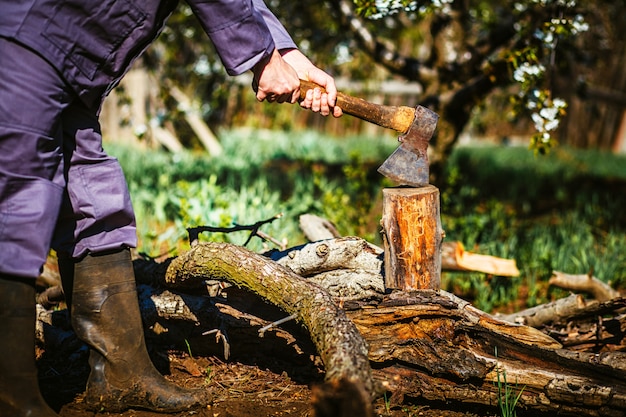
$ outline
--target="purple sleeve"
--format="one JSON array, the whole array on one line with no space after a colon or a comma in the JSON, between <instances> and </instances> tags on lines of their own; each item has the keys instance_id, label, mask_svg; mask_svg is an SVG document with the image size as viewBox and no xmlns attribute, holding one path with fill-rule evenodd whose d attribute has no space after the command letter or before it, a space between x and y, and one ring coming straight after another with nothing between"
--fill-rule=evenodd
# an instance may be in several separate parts
<instances>
[{"instance_id":1,"label":"purple sleeve","mask_svg":"<svg viewBox=\"0 0 626 417\"><path fill-rule=\"evenodd\" d=\"M295 49L297 47L288 32L272 12L267 7L263 0L252 0L255 9L260 12L267 25L270 30L273 39L277 49Z\"/></svg>"},{"instance_id":2,"label":"purple sleeve","mask_svg":"<svg viewBox=\"0 0 626 417\"><path fill-rule=\"evenodd\" d=\"M186 0L200 22L203 28L210 37L223 64L230 75L238 75L250 69L263 58L271 54L276 46L271 32L262 14L255 7L252 0Z\"/></svg>"}]
</instances>

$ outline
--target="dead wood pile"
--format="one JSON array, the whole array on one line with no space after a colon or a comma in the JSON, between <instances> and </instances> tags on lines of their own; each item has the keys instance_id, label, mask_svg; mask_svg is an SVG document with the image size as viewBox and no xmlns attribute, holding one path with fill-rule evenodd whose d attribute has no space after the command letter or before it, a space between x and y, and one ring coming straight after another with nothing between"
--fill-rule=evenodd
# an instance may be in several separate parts
<instances>
[{"instance_id":1,"label":"dead wood pile","mask_svg":"<svg viewBox=\"0 0 626 417\"><path fill-rule=\"evenodd\" d=\"M231 304L219 294L230 285L245 289L247 293L280 307L287 316L292 316L305 328L324 364L327 380L331 385L345 380L354 382L365 401L384 392L391 394L391 404L400 404L406 398L498 406L498 381L505 378L508 384L521 392L518 409L567 415L604 416L626 415L625 299L618 297L600 301L573 296L556 303L505 317L496 317L483 312L446 291L384 292L381 250L360 238L333 238L262 256L233 245L212 243L198 244L179 257L160 263L149 260L135 260L142 302L146 324L172 319L212 328L227 357L229 347L229 317L244 317L258 328L268 322L247 312L245 306ZM40 309L41 323L51 323L50 313ZM55 338L63 339L70 330L61 330ZM207 296L189 295L205 288ZM279 332L280 328L263 331Z\"/></svg>"}]
</instances>

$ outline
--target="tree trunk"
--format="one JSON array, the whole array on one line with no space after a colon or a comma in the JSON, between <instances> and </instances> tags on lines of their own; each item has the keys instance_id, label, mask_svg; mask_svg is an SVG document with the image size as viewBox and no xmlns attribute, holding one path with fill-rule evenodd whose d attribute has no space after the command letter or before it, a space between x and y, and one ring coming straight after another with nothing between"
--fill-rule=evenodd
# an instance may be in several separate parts
<instances>
[{"instance_id":1,"label":"tree trunk","mask_svg":"<svg viewBox=\"0 0 626 417\"><path fill-rule=\"evenodd\" d=\"M526 409L535 412L557 412L561 415L622 416L626 410L626 354L619 352L597 354L574 352L562 349L559 343L533 328L506 323L476 309L453 295L442 292L396 293L386 299L375 309L368 308L347 313L370 345L370 356L376 376L399 401L405 396L447 402L455 401L491 405L498 405L498 378L515 391L514 395L522 391L517 409Z\"/></svg>"}]
</instances>

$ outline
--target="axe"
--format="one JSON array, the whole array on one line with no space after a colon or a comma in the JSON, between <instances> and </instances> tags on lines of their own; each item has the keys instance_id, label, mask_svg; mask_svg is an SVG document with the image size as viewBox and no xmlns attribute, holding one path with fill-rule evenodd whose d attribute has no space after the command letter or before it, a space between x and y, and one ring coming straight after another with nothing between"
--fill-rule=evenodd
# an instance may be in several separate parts
<instances>
[{"instance_id":1,"label":"axe","mask_svg":"<svg viewBox=\"0 0 626 417\"><path fill-rule=\"evenodd\" d=\"M414 108L403 106L391 106L376 104L339 92L337 96L336 105L340 107L345 113L385 128L390 128L402 134L398 139L401 144L384 162L378 169L380 173L398 184L419 187L427 185L429 181L429 165L427 151L428 143L434 132L439 116L434 112L419 105ZM307 91L316 88L324 92L324 88L312 82L300 80L300 92L301 98L305 97Z\"/></svg>"}]
</instances>

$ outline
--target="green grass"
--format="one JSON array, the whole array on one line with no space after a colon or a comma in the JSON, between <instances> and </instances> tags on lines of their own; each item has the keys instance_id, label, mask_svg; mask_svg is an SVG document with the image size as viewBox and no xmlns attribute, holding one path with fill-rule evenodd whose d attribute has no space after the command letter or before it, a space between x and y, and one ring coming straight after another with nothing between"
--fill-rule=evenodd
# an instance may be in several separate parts
<instances>
[{"instance_id":1,"label":"green grass","mask_svg":"<svg viewBox=\"0 0 626 417\"><path fill-rule=\"evenodd\" d=\"M521 278L505 279L495 277L490 283L477 274L446 274L445 286L474 299L479 307L488 311L497 307L505 307L519 296L520 287L524 288L527 305L534 305L562 295L561 291L547 287L547 281L554 269L574 274L583 274L591 271L602 280L623 287L626 279L626 256L623 251L626 247L626 157L591 151L576 151L560 147L548 156L536 156L522 148L476 147L458 149L453 155L447 168L448 184L442 191L442 219L448 240L460 240L470 251L474 247L482 253L516 259L521 273Z\"/></svg>"},{"instance_id":2,"label":"green grass","mask_svg":"<svg viewBox=\"0 0 626 417\"><path fill-rule=\"evenodd\" d=\"M516 408L526 386L519 388L516 382L514 385L507 381L506 370L498 368L496 369L497 375L497 379L495 383L497 391L497 400L501 417L516 417L517 415ZM497 359L497 347L494 353Z\"/></svg>"},{"instance_id":3,"label":"green grass","mask_svg":"<svg viewBox=\"0 0 626 417\"><path fill-rule=\"evenodd\" d=\"M490 277L477 273L446 273L442 287L470 300L482 310L509 309L516 300L530 306L563 295L560 291L547 287L547 281L554 269L578 275L592 271L600 279L623 289L626 281L626 157L593 151L578 151L559 147L547 156L536 156L524 147L459 147L448 162L444 183L440 185L442 222L446 233L446 241L461 241L468 250L516 260L522 276L516 278ZM194 153L169 154L153 151L138 151L108 144L107 149L119 158L127 177L137 215L141 250L155 256L170 251L173 255L186 248L186 228L201 225L227 227L236 224L251 224L283 212L283 216L261 230L290 247L305 242L298 225L298 215L305 213L317 214L333 221L343 235L357 235L380 245L381 188L388 185L375 169L398 144L392 136L380 138L356 137L340 139L326 137L311 132L297 133L239 130L220 134L225 153L217 159ZM242 244L248 237L246 231L233 234L203 234L202 238ZM259 251L274 247L269 243L254 238L248 248Z\"/></svg>"}]
</instances>

